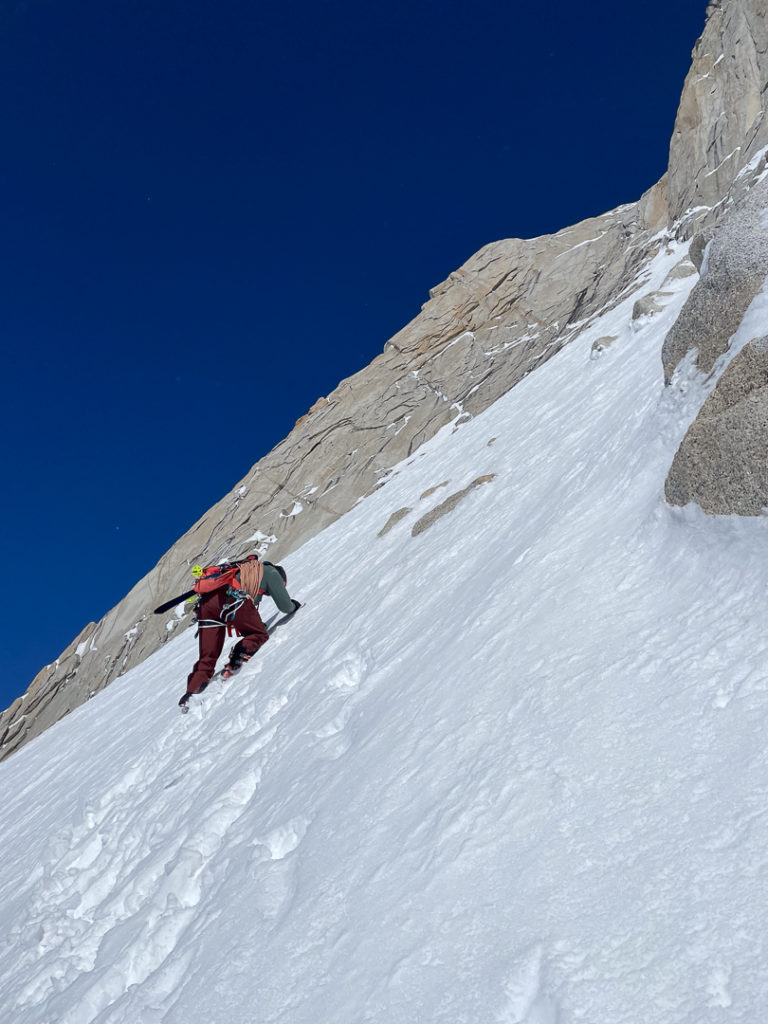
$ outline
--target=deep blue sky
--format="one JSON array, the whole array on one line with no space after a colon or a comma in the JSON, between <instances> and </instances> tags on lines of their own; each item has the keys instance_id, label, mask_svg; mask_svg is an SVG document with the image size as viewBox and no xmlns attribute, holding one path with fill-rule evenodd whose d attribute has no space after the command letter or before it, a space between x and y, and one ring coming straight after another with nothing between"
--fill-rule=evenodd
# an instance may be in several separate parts
<instances>
[{"instance_id":1,"label":"deep blue sky","mask_svg":"<svg viewBox=\"0 0 768 1024\"><path fill-rule=\"evenodd\" d=\"M2 532L11 599L5 601L0 706L5 706L92 620L99 619L150 569L169 546L281 439L312 403L379 353L388 338L418 313L430 290L486 242L545 234L637 198L664 173L672 125L694 42L704 26L706 0L644 8L602 0L590 4L392 0L388 3L220 0L1 0L0 16L0 186L2 197L0 324L4 344Z\"/></svg>"}]
</instances>

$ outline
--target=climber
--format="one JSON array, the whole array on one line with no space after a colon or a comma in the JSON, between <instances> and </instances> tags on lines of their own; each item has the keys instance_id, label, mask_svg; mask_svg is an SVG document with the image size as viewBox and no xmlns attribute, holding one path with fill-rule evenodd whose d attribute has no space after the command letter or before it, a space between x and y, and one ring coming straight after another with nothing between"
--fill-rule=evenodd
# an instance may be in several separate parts
<instances>
[{"instance_id":1,"label":"climber","mask_svg":"<svg viewBox=\"0 0 768 1024\"><path fill-rule=\"evenodd\" d=\"M268 640L269 635L258 611L258 606L263 595L271 597L281 612L291 615L301 607L300 603L290 597L286 588L286 574L283 567L260 561L254 555L238 564L223 566L211 566L200 570L195 590L199 594L196 605L199 641L199 657L187 681L187 690L178 703L183 709L191 695L201 692L208 684L214 673L217 660L223 648L226 632L234 630L241 638L233 647L223 673L224 678L228 678L242 666Z\"/></svg>"}]
</instances>

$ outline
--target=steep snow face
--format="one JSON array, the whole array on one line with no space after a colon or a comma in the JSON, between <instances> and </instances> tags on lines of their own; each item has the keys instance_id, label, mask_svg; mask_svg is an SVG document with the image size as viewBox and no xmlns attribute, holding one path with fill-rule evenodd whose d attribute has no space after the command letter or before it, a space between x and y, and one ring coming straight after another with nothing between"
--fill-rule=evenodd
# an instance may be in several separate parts
<instances>
[{"instance_id":1,"label":"steep snow face","mask_svg":"<svg viewBox=\"0 0 768 1024\"><path fill-rule=\"evenodd\" d=\"M703 383L683 365L672 388L661 388L660 345L691 287L691 278L664 284L663 309L632 321L633 302L658 288L683 252L671 243L630 297L483 414L441 433L392 473L383 487L286 561L291 592L307 604L229 684L214 684L184 718L175 707L197 648L190 629L0 767L0 1019L18 1024L554 1024L694 1024L759 1021L768 1005L765 899L768 892L766 613L767 520L714 519L663 504L663 481L681 436L701 403Z\"/></svg>"}]
</instances>

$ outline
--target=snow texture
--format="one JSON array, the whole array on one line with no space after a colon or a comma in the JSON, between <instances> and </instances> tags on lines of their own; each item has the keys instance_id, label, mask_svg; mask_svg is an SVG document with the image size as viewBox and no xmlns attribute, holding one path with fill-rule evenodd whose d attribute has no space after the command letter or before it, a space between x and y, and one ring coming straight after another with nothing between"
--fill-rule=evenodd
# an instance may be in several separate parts
<instances>
[{"instance_id":1,"label":"snow texture","mask_svg":"<svg viewBox=\"0 0 768 1024\"><path fill-rule=\"evenodd\" d=\"M231 682L213 684L184 717L175 706L196 653L191 629L170 638L161 651L0 766L0 1020L20 1024L703 1024L759 1024L768 1012L768 835L766 519L718 519L663 504L663 484L672 456L700 402L701 383L687 366L663 390L660 347L693 282L667 283L666 307L632 326L632 304L650 288L658 289L684 251L671 242L635 292L483 414L443 431L389 476L386 484L285 562L292 594L307 604ZM452 493L489 474L496 475L414 539L413 524ZM609 334L617 340L595 360L591 344ZM393 510L412 509L383 536L378 536Z\"/></svg>"}]
</instances>

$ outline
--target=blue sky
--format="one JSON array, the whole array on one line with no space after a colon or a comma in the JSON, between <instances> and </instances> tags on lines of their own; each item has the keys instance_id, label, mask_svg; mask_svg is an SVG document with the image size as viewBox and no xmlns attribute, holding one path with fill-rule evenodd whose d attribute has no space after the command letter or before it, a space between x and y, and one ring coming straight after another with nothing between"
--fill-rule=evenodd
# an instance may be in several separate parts
<instances>
[{"instance_id":1,"label":"blue sky","mask_svg":"<svg viewBox=\"0 0 768 1024\"><path fill-rule=\"evenodd\" d=\"M28 0L0 5L0 186L3 198L0 328L4 342L2 531L14 579L25 581L6 610L0 704L5 707L88 623L106 613L181 535L283 437L312 403L379 353L388 338L416 315L432 288L488 241L545 234L639 197L665 171L669 139L692 47L705 22L705 0L643 10L604 1L587 5L395 0L387 4L170 0Z\"/></svg>"}]
</instances>

